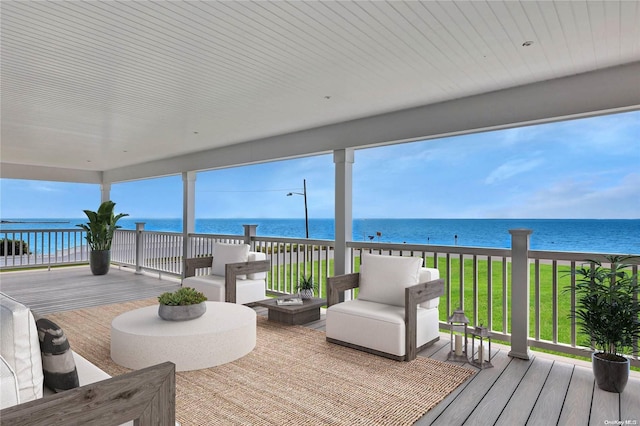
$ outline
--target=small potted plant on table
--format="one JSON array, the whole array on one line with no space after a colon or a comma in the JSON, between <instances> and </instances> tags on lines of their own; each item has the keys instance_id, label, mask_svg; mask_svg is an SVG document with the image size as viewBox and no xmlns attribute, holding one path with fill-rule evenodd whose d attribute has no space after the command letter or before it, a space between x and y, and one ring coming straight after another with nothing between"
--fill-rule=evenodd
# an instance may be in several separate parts
<instances>
[{"instance_id":1,"label":"small potted plant on table","mask_svg":"<svg viewBox=\"0 0 640 426\"><path fill-rule=\"evenodd\" d=\"M637 298L638 288L637 274L630 274L631 266L625 262L634 257L628 256L606 256L606 261L611 267L604 267L600 261L589 260L589 266L583 266L573 272L577 278L575 287L576 295L576 308L571 314L582 332L588 337L590 346L600 349L592 354L592 367L598 387L606 391L622 393L627 382L630 368L630 361L622 353L633 353L633 341L640 338L640 305Z\"/></svg>"},{"instance_id":2,"label":"small potted plant on table","mask_svg":"<svg viewBox=\"0 0 640 426\"><path fill-rule=\"evenodd\" d=\"M174 292L165 292L158 297L159 303L159 308L158 313L161 318L165 320L176 321L181 321L194 319L203 315L206 311L206 296L202 293L190 287L183 287Z\"/></svg>"},{"instance_id":3,"label":"small potted plant on table","mask_svg":"<svg viewBox=\"0 0 640 426\"><path fill-rule=\"evenodd\" d=\"M314 297L315 284L313 280L311 275L307 276L309 277L302 276L298 283L298 291L301 298L305 300L310 299Z\"/></svg>"}]
</instances>

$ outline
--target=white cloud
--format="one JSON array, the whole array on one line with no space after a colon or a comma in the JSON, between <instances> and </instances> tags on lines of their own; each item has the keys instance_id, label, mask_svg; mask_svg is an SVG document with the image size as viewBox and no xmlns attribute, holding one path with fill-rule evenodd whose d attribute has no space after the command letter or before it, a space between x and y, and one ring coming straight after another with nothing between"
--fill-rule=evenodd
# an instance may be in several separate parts
<instances>
[{"instance_id":1,"label":"white cloud","mask_svg":"<svg viewBox=\"0 0 640 426\"><path fill-rule=\"evenodd\" d=\"M492 171L485 180L485 184L493 184L510 178L514 176L531 170L539 166L543 162L539 159L516 159L504 163Z\"/></svg>"},{"instance_id":2,"label":"white cloud","mask_svg":"<svg viewBox=\"0 0 640 426\"><path fill-rule=\"evenodd\" d=\"M55 185L57 184L53 183L44 182L36 181L32 181L34 182L30 182L29 189L38 192L44 192L49 193L56 192L60 192L63 190L59 187Z\"/></svg>"},{"instance_id":3,"label":"white cloud","mask_svg":"<svg viewBox=\"0 0 640 426\"><path fill-rule=\"evenodd\" d=\"M538 190L530 195L522 194L517 201L509 200L508 208L496 209L495 213L500 217L563 218L612 218L640 218L640 173L630 173L622 178L617 182L605 188L597 187L601 184L595 179L582 181L574 179L562 181L551 187Z\"/></svg>"}]
</instances>

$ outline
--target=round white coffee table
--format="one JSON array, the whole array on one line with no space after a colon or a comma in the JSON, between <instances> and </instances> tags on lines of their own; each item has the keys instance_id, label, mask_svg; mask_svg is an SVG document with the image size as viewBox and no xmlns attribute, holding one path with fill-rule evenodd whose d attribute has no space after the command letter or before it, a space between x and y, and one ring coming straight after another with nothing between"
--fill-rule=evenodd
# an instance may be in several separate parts
<instances>
[{"instance_id":1,"label":"round white coffee table","mask_svg":"<svg viewBox=\"0 0 640 426\"><path fill-rule=\"evenodd\" d=\"M197 319L185 321L165 321L158 316L158 305L141 308L121 314L112 321L111 332L111 358L118 364L131 369L139 369L167 361L175 363L177 371L188 371L212 367L233 361L246 355L254 349L256 342L256 314L254 310L242 305L219 302L206 302L207 308L206 313Z\"/></svg>"}]
</instances>

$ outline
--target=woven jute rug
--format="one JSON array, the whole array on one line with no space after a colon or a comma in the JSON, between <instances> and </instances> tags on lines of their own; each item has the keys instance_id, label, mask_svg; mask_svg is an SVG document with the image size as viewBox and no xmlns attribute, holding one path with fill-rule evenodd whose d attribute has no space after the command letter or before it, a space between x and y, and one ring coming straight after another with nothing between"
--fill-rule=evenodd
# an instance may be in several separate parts
<instances>
[{"instance_id":1,"label":"woven jute rug","mask_svg":"<svg viewBox=\"0 0 640 426\"><path fill-rule=\"evenodd\" d=\"M258 317L256 348L248 355L234 362L208 369L176 373L176 419L183 425L407 425L413 423L473 374L472 370L422 357L410 362L398 362L325 342L325 333L300 326L285 326ZM63 328L73 349L111 375L119 375L131 371L114 363L110 357L110 326L112 319L123 312L157 303L156 298L53 314L48 317Z\"/></svg>"}]
</instances>

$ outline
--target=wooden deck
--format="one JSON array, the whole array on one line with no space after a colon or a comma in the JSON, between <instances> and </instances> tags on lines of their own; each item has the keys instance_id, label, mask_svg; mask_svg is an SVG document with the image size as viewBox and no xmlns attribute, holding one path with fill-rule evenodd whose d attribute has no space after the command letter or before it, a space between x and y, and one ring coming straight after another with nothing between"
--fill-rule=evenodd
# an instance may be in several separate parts
<instances>
[{"instance_id":1,"label":"wooden deck","mask_svg":"<svg viewBox=\"0 0 640 426\"><path fill-rule=\"evenodd\" d=\"M508 357L508 348L498 347L492 361L494 367L480 371L414 424L419 425L602 425L610 424L640 425L640 373L634 371L625 390L621 395L602 391L595 386L589 363L535 352L532 360L525 361ZM23 302L35 312L42 314L152 297L177 288L180 284L175 280L161 279L147 275L135 275L130 271L113 268L107 276L93 277L87 267L58 268L50 271L6 272L0 273L0 290ZM422 351L419 355L445 361L449 350L448 336L443 334L439 342ZM320 320L305 326L324 331L324 315ZM256 308L257 314L266 315L266 308Z\"/></svg>"}]
</instances>

